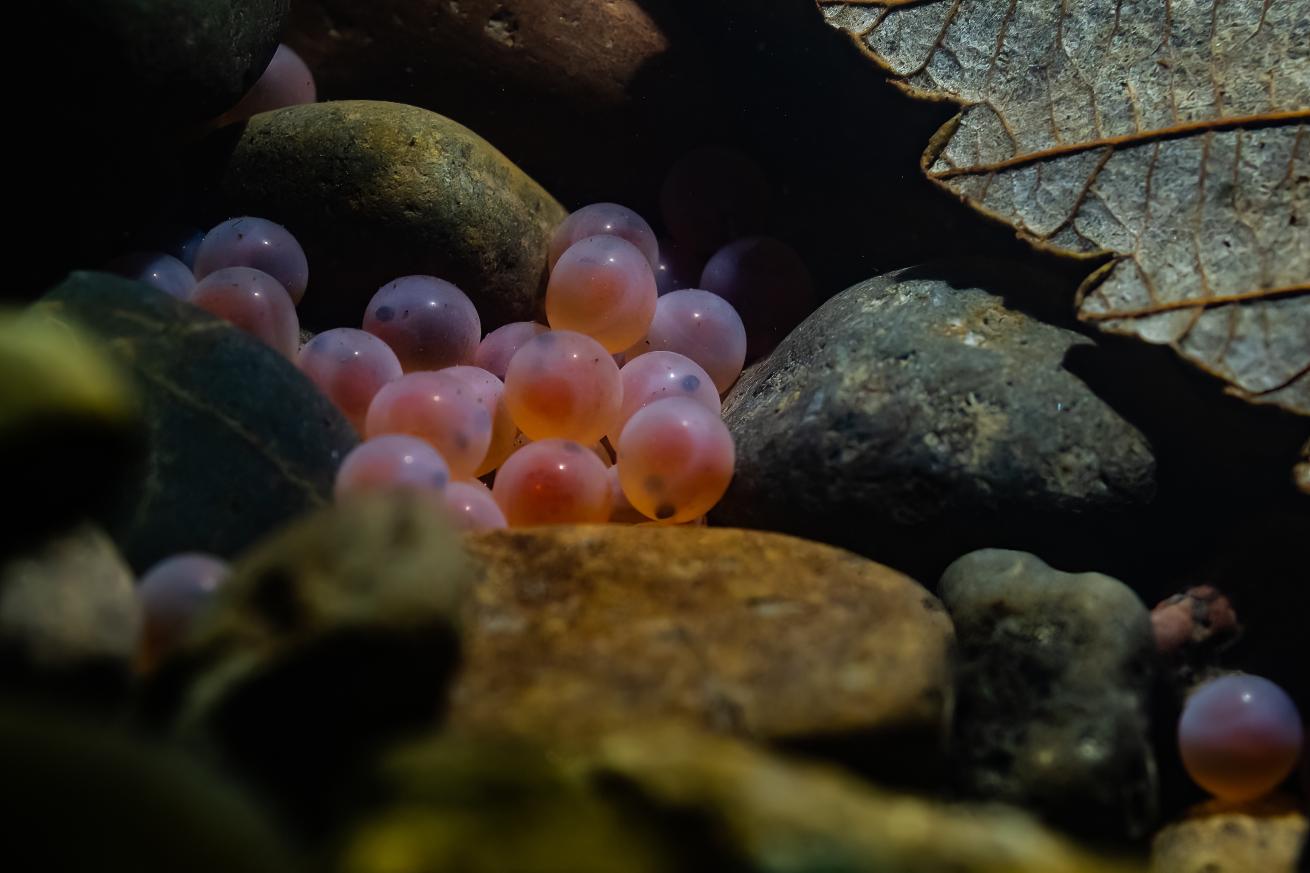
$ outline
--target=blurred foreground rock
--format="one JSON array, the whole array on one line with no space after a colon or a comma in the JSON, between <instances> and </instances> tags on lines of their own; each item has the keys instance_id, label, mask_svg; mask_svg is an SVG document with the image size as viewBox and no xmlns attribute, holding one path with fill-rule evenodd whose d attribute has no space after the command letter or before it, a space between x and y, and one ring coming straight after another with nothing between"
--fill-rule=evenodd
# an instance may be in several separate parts
<instances>
[{"instance_id":1,"label":"blurred foreground rock","mask_svg":"<svg viewBox=\"0 0 1310 873\"><path fill-rule=\"evenodd\" d=\"M191 305L143 284L102 273L78 272L48 293L35 310L59 322L71 322L90 330L132 378L141 400L148 431L148 452L143 464L131 468L105 524L138 573L164 557L183 551L204 551L228 558L293 517L327 501L339 461L358 439L334 405L290 362L248 334Z\"/></svg>"},{"instance_id":2,"label":"blurred foreground rock","mask_svg":"<svg viewBox=\"0 0 1310 873\"><path fill-rule=\"evenodd\" d=\"M1297 866L1299 854L1305 844L1308 832L1306 816L1291 797L1277 796L1238 806L1213 801L1191 809L1185 818L1162 829L1152 840L1151 873L1292 873L1305 868Z\"/></svg>"}]
</instances>

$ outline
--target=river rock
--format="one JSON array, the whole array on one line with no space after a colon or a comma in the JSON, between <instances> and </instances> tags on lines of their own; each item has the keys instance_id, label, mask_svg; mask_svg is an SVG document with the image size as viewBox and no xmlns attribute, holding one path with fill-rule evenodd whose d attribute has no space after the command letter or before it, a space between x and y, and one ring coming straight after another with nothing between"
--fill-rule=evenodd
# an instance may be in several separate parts
<instances>
[{"instance_id":1,"label":"river rock","mask_svg":"<svg viewBox=\"0 0 1310 873\"><path fill-rule=\"evenodd\" d=\"M145 285L105 274L76 272L44 297L37 309L54 319L79 324L100 338L115 359L133 378L148 426L148 453L107 518L107 527L138 573L163 558L181 551L205 551L228 558L293 517L328 501L339 460L357 443L357 436L336 408L292 363L253 337L191 305Z\"/></svg>"},{"instance_id":2,"label":"river rock","mask_svg":"<svg viewBox=\"0 0 1310 873\"><path fill-rule=\"evenodd\" d=\"M940 594L956 626L960 651L953 749L960 784L969 795L1023 805L1073 831L1105 839L1141 837L1157 815L1158 787L1148 721L1154 669L1154 640L1149 612L1134 592L1115 579L1096 573L1064 574L1029 553L987 549L963 556L948 567L940 582Z\"/></svg>"},{"instance_id":3,"label":"river rock","mask_svg":"<svg viewBox=\"0 0 1310 873\"><path fill-rule=\"evenodd\" d=\"M86 524L51 538L24 553L0 563L0 670L66 673L83 668L108 669L125 676L134 661L141 621L132 573L110 539L94 525Z\"/></svg>"},{"instance_id":4,"label":"river rock","mask_svg":"<svg viewBox=\"0 0 1310 873\"><path fill-rule=\"evenodd\" d=\"M0 555L23 550L42 537L99 510L124 484L122 472L140 457L144 447L145 424L134 385L115 361L84 330L35 314L0 314L0 478L6 485L13 511L0 530Z\"/></svg>"},{"instance_id":5,"label":"river rock","mask_svg":"<svg viewBox=\"0 0 1310 873\"><path fill-rule=\"evenodd\" d=\"M1308 832L1306 816L1291 797L1277 796L1237 806L1212 801L1190 810L1184 818L1163 828L1152 840L1151 873L1292 873L1305 868L1297 866L1299 854L1306 842Z\"/></svg>"},{"instance_id":6,"label":"river rock","mask_svg":"<svg viewBox=\"0 0 1310 873\"><path fill-rule=\"evenodd\" d=\"M468 582L466 558L440 510L420 495L397 493L351 499L299 520L258 545L235 564L209 610L179 654L158 671L147 708L151 722L169 726L185 741L210 749L285 804L285 812L303 826L314 827L339 800L337 779L395 735L434 723L442 711L458 653L459 616Z\"/></svg>"},{"instance_id":7,"label":"river rock","mask_svg":"<svg viewBox=\"0 0 1310 873\"><path fill-rule=\"evenodd\" d=\"M463 667L452 695L451 723L472 730L585 742L605 731L661 720L678 720L716 731L860 754L861 763L875 769L900 769L910 748L922 770L930 770L951 710L951 627L937 599L909 578L851 553L786 536L750 531L700 527L579 526L501 531L471 536L465 542L477 565Z\"/></svg>"},{"instance_id":8,"label":"river rock","mask_svg":"<svg viewBox=\"0 0 1310 873\"><path fill-rule=\"evenodd\" d=\"M382 285L404 274L431 274L453 282L472 297L486 332L509 321L536 318L545 288L547 247L552 231L567 213L549 194L480 136L443 116L413 106L373 101L347 101L291 107L255 117L244 130L221 175L220 193L229 214L257 214L284 224L302 243L311 265L310 284L300 309L302 320L317 330L360 322L367 302Z\"/></svg>"},{"instance_id":9,"label":"river rock","mask_svg":"<svg viewBox=\"0 0 1310 873\"><path fill-rule=\"evenodd\" d=\"M1154 489L1155 460L1145 438L1061 364L1068 351L1091 342L1076 333L1042 323L1012 309L981 285L1040 284L1042 278L985 265L906 269L858 284L831 299L790 334L769 358L745 373L725 401L724 416L737 444L737 471L729 491L712 516L713 522L786 531L840 544L914 572L938 572L953 556L982 545L1070 542L1069 527L1151 499Z\"/></svg>"},{"instance_id":10,"label":"river rock","mask_svg":"<svg viewBox=\"0 0 1310 873\"><path fill-rule=\"evenodd\" d=\"M419 0L380 0L366 4L327 0L302 0L294 5L286 38L314 70L322 95L329 99L385 99L431 108L476 130L575 206L600 200L621 202L638 209L653 201L663 174L678 152L689 147L688 131L712 129L703 119L715 105L712 96L715 80L696 44L704 23L667 0L462 0L442 4Z\"/></svg>"}]
</instances>

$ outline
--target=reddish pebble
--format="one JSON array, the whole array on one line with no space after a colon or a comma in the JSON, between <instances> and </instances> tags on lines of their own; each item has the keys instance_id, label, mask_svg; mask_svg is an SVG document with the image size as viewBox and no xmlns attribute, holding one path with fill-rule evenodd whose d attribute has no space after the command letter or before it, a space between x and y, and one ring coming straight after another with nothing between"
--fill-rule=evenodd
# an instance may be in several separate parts
<instances>
[{"instance_id":1,"label":"reddish pebble","mask_svg":"<svg viewBox=\"0 0 1310 873\"><path fill-rule=\"evenodd\" d=\"M209 274L199 281L189 298L191 303L253 335L287 358L295 359L299 344L299 323L294 303L284 287L271 275L250 267L227 267Z\"/></svg>"},{"instance_id":2,"label":"reddish pebble","mask_svg":"<svg viewBox=\"0 0 1310 873\"><path fill-rule=\"evenodd\" d=\"M510 526L526 526L574 523L604 523L610 518L611 499L605 466L591 450L576 442L558 439L548 439L530 443L512 455L497 473L492 492Z\"/></svg>"}]
</instances>

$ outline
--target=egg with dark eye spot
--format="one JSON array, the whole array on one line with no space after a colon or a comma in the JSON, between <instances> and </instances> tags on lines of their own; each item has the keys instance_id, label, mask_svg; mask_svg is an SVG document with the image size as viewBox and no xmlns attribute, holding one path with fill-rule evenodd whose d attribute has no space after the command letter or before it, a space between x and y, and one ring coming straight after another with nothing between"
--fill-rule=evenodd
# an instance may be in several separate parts
<instances>
[{"instance_id":1,"label":"egg with dark eye spot","mask_svg":"<svg viewBox=\"0 0 1310 873\"><path fill-rule=\"evenodd\" d=\"M402 277L382 286L367 305L363 329L377 336L391 347L406 372L440 369L473 362L481 337L481 322L473 303L462 290L450 283L432 276L415 275Z\"/></svg>"},{"instance_id":2,"label":"egg with dark eye spot","mask_svg":"<svg viewBox=\"0 0 1310 873\"><path fill-rule=\"evenodd\" d=\"M675 397L691 398L716 414L721 411L721 401L712 381L703 368L686 356L669 351L653 351L639 356L627 362L620 371L622 383L622 403L618 422L610 435L613 441L623 426L638 410L663 399Z\"/></svg>"}]
</instances>

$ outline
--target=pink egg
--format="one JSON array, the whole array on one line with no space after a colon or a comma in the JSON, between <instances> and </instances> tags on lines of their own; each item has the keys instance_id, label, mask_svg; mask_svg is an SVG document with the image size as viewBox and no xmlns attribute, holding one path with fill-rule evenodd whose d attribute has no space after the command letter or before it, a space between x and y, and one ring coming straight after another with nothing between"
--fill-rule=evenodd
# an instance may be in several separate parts
<instances>
[{"instance_id":1,"label":"pink egg","mask_svg":"<svg viewBox=\"0 0 1310 873\"><path fill-rule=\"evenodd\" d=\"M450 483L445 490L444 499L445 508L453 526L458 530L474 532L507 528L507 522L504 514L494 498L490 489L477 480L464 480Z\"/></svg>"},{"instance_id":2,"label":"pink egg","mask_svg":"<svg viewBox=\"0 0 1310 873\"><path fill-rule=\"evenodd\" d=\"M501 380L481 367L463 365L445 369L441 372L463 378L479 403L492 412L493 425L491 441L487 453L475 472L474 477L480 477L498 468L513 451L518 430L510 414L504 395L504 386Z\"/></svg>"},{"instance_id":3,"label":"pink egg","mask_svg":"<svg viewBox=\"0 0 1310 873\"><path fill-rule=\"evenodd\" d=\"M298 240L284 226L263 218L247 216L230 219L216 226L206 233L197 250L194 271L196 279L201 280L216 271L231 267L247 267L263 271L280 283L296 306L300 303L306 291L309 275L307 258Z\"/></svg>"},{"instance_id":4,"label":"pink egg","mask_svg":"<svg viewBox=\"0 0 1310 873\"><path fill-rule=\"evenodd\" d=\"M582 239L598 235L614 236L624 239L639 249L653 269L659 262L659 244L650 226L642 217L632 210L614 203L596 203L585 206L569 215L557 228L551 240L548 255L548 266L553 270L564 251Z\"/></svg>"},{"instance_id":5,"label":"pink egg","mask_svg":"<svg viewBox=\"0 0 1310 873\"><path fill-rule=\"evenodd\" d=\"M548 331L526 342L510 362L505 379L505 399L515 424L530 439L563 438L589 444L597 441L611 430L620 412L622 386L619 370L610 354L593 339L578 333L566 331Z\"/></svg>"},{"instance_id":6,"label":"pink egg","mask_svg":"<svg viewBox=\"0 0 1310 873\"><path fill-rule=\"evenodd\" d=\"M363 432L368 408L373 398L383 386L403 376L399 360L386 344L371 334L354 328L336 328L316 335L301 350L296 360L297 365L342 412L359 433Z\"/></svg>"},{"instance_id":7,"label":"pink egg","mask_svg":"<svg viewBox=\"0 0 1310 873\"><path fill-rule=\"evenodd\" d=\"M628 351L628 360L649 351L660 350L679 353L696 362L709 374L719 394L725 394L740 375L746 358L747 340L743 322L733 306L721 297L705 290L687 289L672 292L660 298L646 338Z\"/></svg>"},{"instance_id":8,"label":"pink egg","mask_svg":"<svg viewBox=\"0 0 1310 873\"><path fill-rule=\"evenodd\" d=\"M169 557L152 566L140 579L136 591L143 615L140 661L143 668L149 670L181 645L229 572L229 565L217 556L201 553L184 553Z\"/></svg>"},{"instance_id":9,"label":"pink egg","mask_svg":"<svg viewBox=\"0 0 1310 873\"><path fill-rule=\"evenodd\" d=\"M503 381L510 361L521 346L535 336L548 330L547 326L533 322L514 322L493 330L484 337L475 353L474 364L491 373Z\"/></svg>"},{"instance_id":10,"label":"pink egg","mask_svg":"<svg viewBox=\"0 0 1310 873\"><path fill-rule=\"evenodd\" d=\"M348 453L338 470L334 487L334 496L338 499L351 494L364 491L398 489L438 492L445 488L450 479L450 470L444 458L429 444L418 437L402 434L382 434L362 442Z\"/></svg>"},{"instance_id":11,"label":"pink egg","mask_svg":"<svg viewBox=\"0 0 1310 873\"><path fill-rule=\"evenodd\" d=\"M611 353L622 352L645 335L654 314L658 293L650 264L639 250L626 240L611 236L592 236L579 241L564 252L550 275L546 295L546 315L552 329L576 331L594 338Z\"/></svg>"},{"instance_id":12,"label":"pink egg","mask_svg":"<svg viewBox=\"0 0 1310 873\"><path fill-rule=\"evenodd\" d=\"M609 519L611 510L610 488L604 464L585 446L569 440L548 439L530 443L512 455L497 473L492 491L510 526L525 526L572 523L603 523Z\"/></svg>"},{"instance_id":13,"label":"pink egg","mask_svg":"<svg viewBox=\"0 0 1310 873\"><path fill-rule=\"evenodd\" d=\"M1219 798L1233 802L1254 800L1272 791L1293 772L1302 747L1303 727L1296 706L1280 687L1264 678L1246 674L1231 674L1202 684L1187 699L1178 727L1178 743L1185 769L1196 783Z\"/></svg>"},{"instance_id":14,"label":"pink egg","mask_svg":"<svg viewBox=\"0 0 1310 873\"><path fill-rule=\"evenodd\" d=\"M291 298L279 282L267 273L249 267L229 267L210 273L198 282L190 297L191 303L253 335L289 359L295 359L299 344L299 320Z\"/></svg>"},{"instance_id":15,"label":"pink egg","mask_svg":"<svg viewBox=\"0 0 1310 873\"><path fill-rule=\"evenodd\" d=\"M671 397L687 397L701 403L717 415L721 412L721 401L716 387L704 369L684 355L666 351L655 351L637 357L620 370L622 385L622 402L619 419L612 434L616 437L630 418L639 410L659 400Z\"/></svg>"},{"instance_id":16,"label":"pink egg","mask_svg":"<svg viewBox=\"0 0 1310 873\"><path fill-rule=\"evenodd\" d=\"M480 394L472 390L463 378L444 371L420 371L407 374L383 387L373 399L366 416L365 432L369 438L390 433L409 434L425 441L435 448L447 462L454 478L470 478L486 456L492 437L494 410L487 407Z\"/></svg>"},{"instance_id":17,"label":"pink egg","mask_svg":"<svg viewBox=\"0 0 1310 873\"><path fill-rule=\"evenodd\" d=\"M479 316L471 300L455 285L432 276L414 275L399 278L383 286L371 299L366 309L363 329L385 341L396 354L405 372L440 369L445 367L472 363L478 347L481 329Z\"/></svg>"},{"instance_id":18,"label":"pink egg","mask_svg":"<svg viewBox=\"0 0 1310 873\"><path fill-rule=\"evenodd\" d=\"M723 496L731 480L735 458L735 448L730 434L719 416L699 402L688 398L670 398L655 402L635 413L624 427L617 446L619 478L624 492L632 506L648 518L676 523L694 520L708 512Z\"/></svg>"},{"instance_id":19,"label":"pink egg","mask_svg":"<svg viewBox=\"0 0 1310 873\"><path fill-rule=\"evenodd\" d=\"M244 120L260 113L290 106L314 103L318 99L315 80L307 65L292 49L280 43L268 66L252 87L235 107L223 115L223 123L229 123Z\"/></svg>"}]
</instances>

